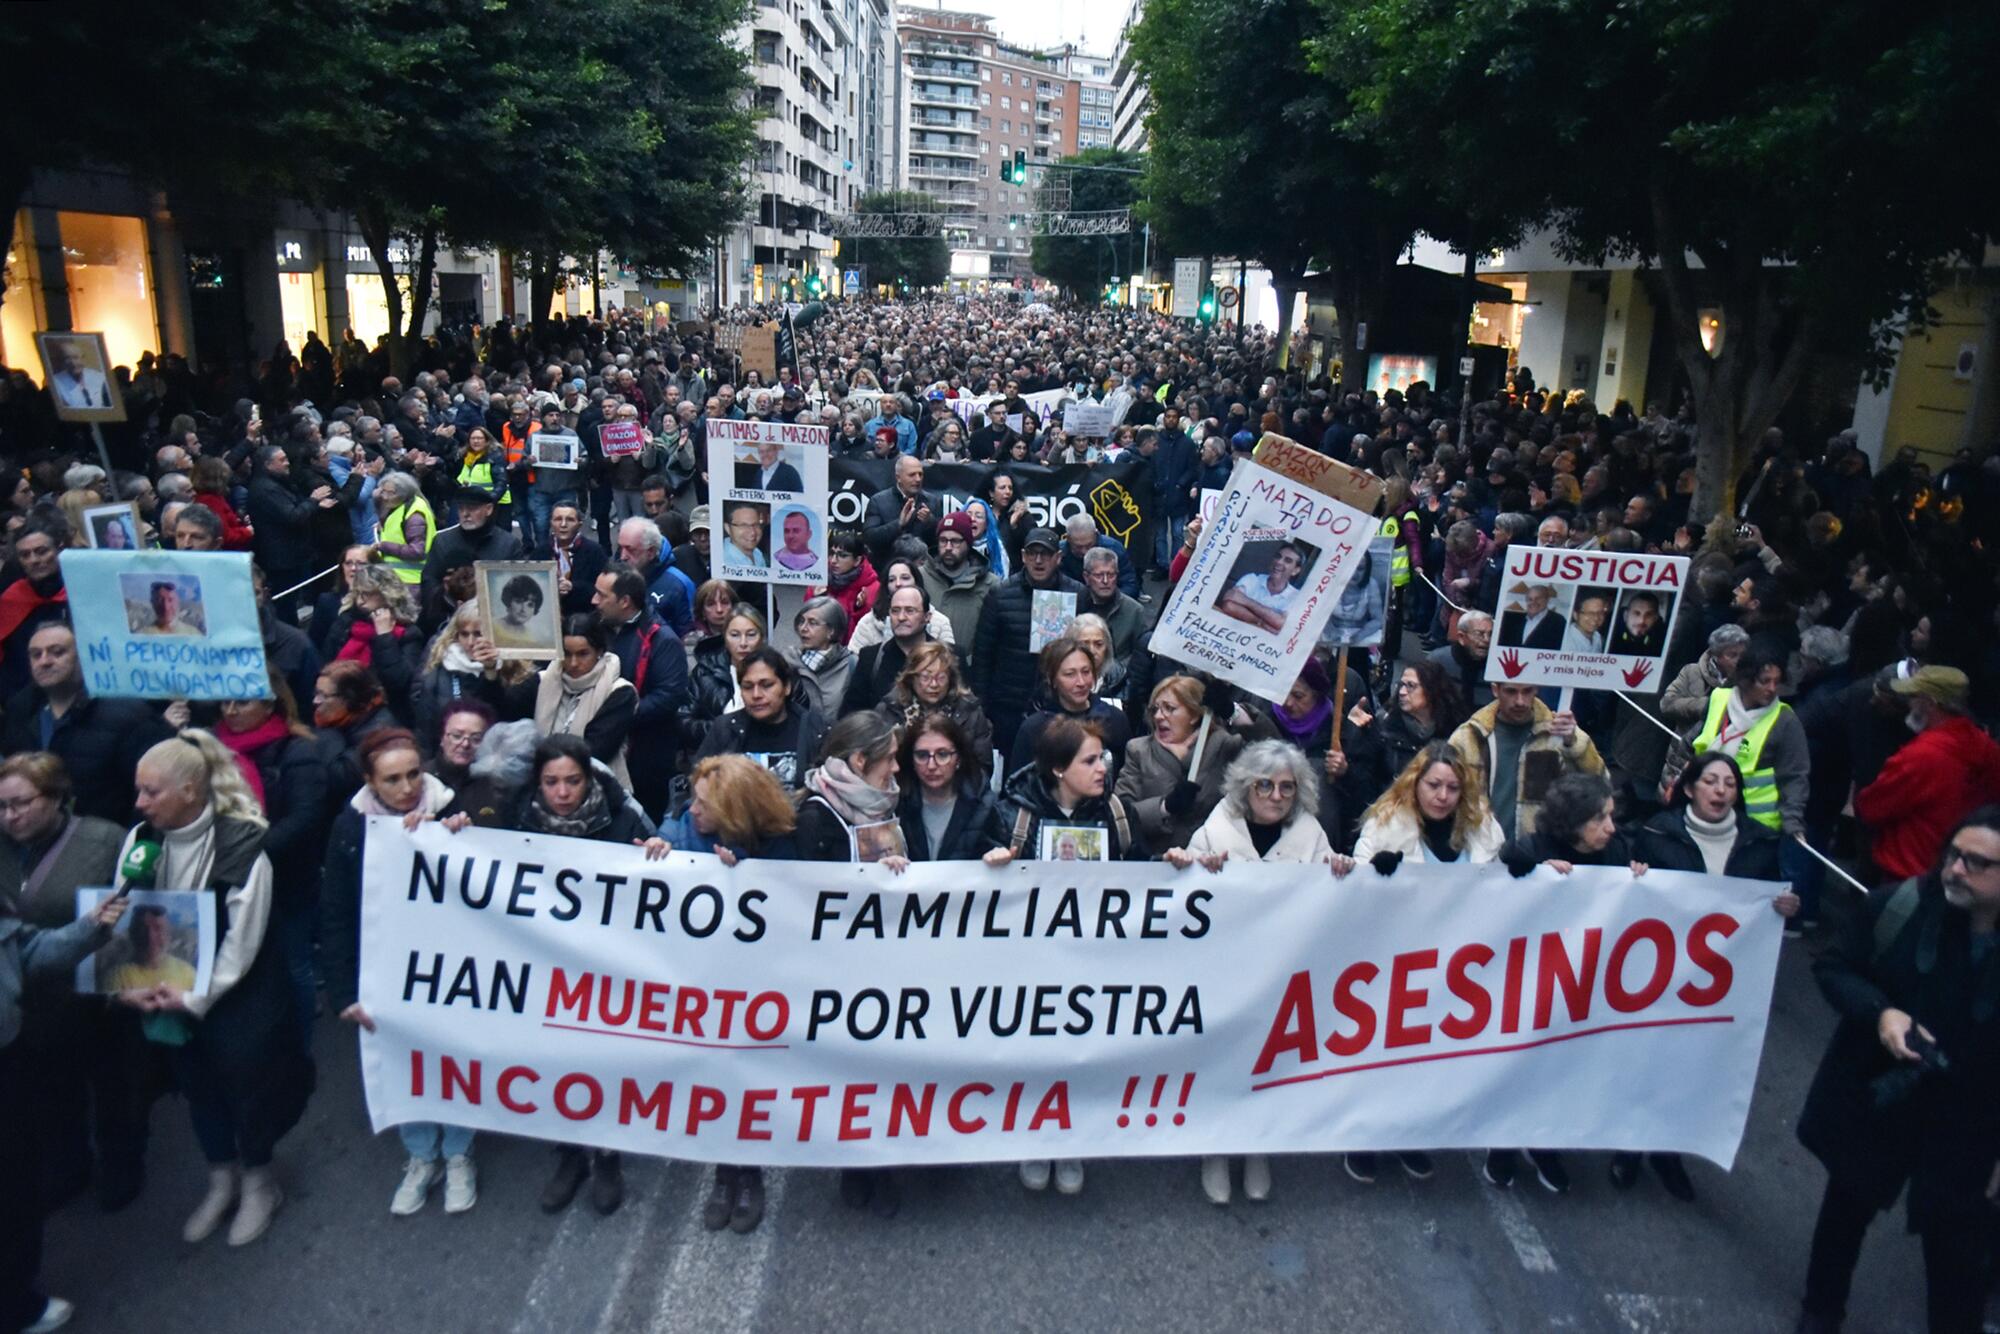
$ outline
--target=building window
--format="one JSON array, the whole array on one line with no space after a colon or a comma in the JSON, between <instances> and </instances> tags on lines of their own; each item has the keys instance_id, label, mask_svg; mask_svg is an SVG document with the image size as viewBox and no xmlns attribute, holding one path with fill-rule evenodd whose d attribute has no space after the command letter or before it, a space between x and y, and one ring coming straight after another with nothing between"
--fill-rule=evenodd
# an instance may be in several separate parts
<instances>
[{"instance_id":1,"label":"building window","mask_svg":"<svg viewBox=\"0 0 2000 1334\"><path fill-rule=\"evenodd\" d=\"M58 217L73 329L103 331L112 362L132 366L143 352L160 350L144 220L139 217L63 212Z\"/></svg>"},{"instance_id":2,"label":"building window","mask_svg":"<svg viewBox=\"0 0 2000 1334\"><path fill-rule=\"evenodd\" d=\"M1011 121L1003 119L999 124L1000 133L1004 134L1011 133Z\"/></svg>"},{"instance_id":3,"label":"building window","mask_svg":"<svg viewBox=\"0 0 2000 1334\"><path fill-rule=\"evenodd\" d=\"M1001 81L1004 86L1011 86L1012 82L1011 73L1002 70Z\"/></svg>"},{"instance_id":4,"label":"building window","mask_svg":"<svg viewBox=\"0 0 2000 1334\"><path fill-rule=\"evenodd\" d=\"M979 173L982 178L990 176L990 164L983 162L979 166ZM985 196L982 190L982 198Z\"/></svg>"},{"instance_id":5,"label":"building window","mask_svg":"<svg viewBox=\"0 0 2000 1334\"><path fill-rule=\"evenodd\" d=\"M990 142L982 139L979 144L979 150L982 155L986 155L990 153L991 146Z\"/></svg>"},{"instance_id":6,"label":"building window","mask_svg":"<svg viewBox=\"0 0 2000 1334\"><path fill-rule=\"evenodd\" d=\"M982 116L979 119L980 128L985 129L990 129L992 125L992 121L990 117Z\"/></svg>"},{"instance_id":7,"label":"building window","mask_svg":"<svg viewBox=\"0 0 2000 1334\"><path fill-rule=\"evenodd\" d=\"M1013 105L1010 97L1002 96L1000 100L1001 109L1011 110Z\"/></svg>"},{"instance_id":8,"label":"building window","mask_svg":"<svg viewBox=\"0 0 2000 1334\"><path fill-rule=\"evenodd\" d=\"M992 99L990 92L982 91L980 94L980 105L990 107Z\"/></svg>"},{"instance_id":9,"label":"building window","mask_svg":"<svg viewBox=\"0 0 2000 1334\"><path fill-rule=\"evenodd\" d=\"M980 74L982 82L991 82L991 72L990 68L982 68Z\"/></svg>"}]
</instances>

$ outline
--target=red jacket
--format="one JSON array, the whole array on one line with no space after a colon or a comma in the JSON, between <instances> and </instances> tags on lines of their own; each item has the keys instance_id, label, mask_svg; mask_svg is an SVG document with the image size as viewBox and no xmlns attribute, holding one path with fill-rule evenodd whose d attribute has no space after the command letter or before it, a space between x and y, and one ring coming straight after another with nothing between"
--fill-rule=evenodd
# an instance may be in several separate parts
<instances>
[{"instance_id":1,"label":"red jacket","mask_svg":"<svg viewBox=\"0 0 2000 1334\"><path fill-rule=\"evenodd\" d=\"M222 495L198 492L194 496L194 501L214 512L222 524L222 549L228 551L249 551L253 549L253 531L251 525L245 522Z\"/></svg>"},{"instance_id":2,"label":"red jacket","mask_svg":"<svg viewBox=\"0 0 2000 1334\"><path fill-rule=\"evenodd\" d=\"M863 555L854 579L844 588L822 587L814 595L831 597L841 604L848 616L848 639L852 637L860 622L862 615L872 607L875 596L880 587L879 577L867 557Z\"/></svg>"},{"instance_id":3,"label":"red jacket","mask_svg":"<svg viewBox=\"0 0 2000 1334\"><path fill-rule=\"evenodd\" d=\"M1876 779L1854 795L1854 812L1874 832L1873 859L1889 875L1903 879L1931 870L1952 828L1975 808L2000 799L2000 746L1969 718L1954 715L1916 735L1893 754Z\"/></svg>"}]
</instances>

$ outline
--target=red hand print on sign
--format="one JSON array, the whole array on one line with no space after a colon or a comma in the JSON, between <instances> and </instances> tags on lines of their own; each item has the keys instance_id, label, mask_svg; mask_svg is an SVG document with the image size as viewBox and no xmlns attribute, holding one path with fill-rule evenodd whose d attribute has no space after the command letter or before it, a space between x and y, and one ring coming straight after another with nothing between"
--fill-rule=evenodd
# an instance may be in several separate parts
<instances>
[{"instance_id":1,"label":"red hand print on sign","mask_svg":"<svg viewBox=\"0 0 2000 1334\"><path fill-rule=\"evenodd\" d=\"M1622 673L1624 680L1629 687L1637 688L1649 675L1652 668L1652 662L1643 660L1633 664Z\"/></svg>"},{"instance_id":2,"label":"red hand print on sign","mask_svg":"<svg viewBox=\"0 0 2000 1334\"><path fill-rule=\"evenodd\" d=\"M1519 653L1514 650L1510 649L1502 652L1500 656L1500 665L1505 675L1510 679L1519 675L1524 669L1524 664Z\"/></svg>"}]
</instances>

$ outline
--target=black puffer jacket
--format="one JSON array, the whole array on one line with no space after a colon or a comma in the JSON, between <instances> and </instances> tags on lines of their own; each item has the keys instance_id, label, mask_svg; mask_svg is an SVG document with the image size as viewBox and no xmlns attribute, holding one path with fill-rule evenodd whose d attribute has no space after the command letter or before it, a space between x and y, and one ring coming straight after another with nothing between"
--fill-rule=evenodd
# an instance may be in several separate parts
<instances>
[{"instance_id":1,"label":"black puffer jacket","mask_svg":"<svg viewBox=\"0 0 2000 1334\"><path fill-rule=\"evenodd\" d=\"M418 721L411 700L422 677L427 645L424 635L416 624L400 626L402 634L386 637L373 633L371 623L364 637L370 645L370 666L380 683L390 710L406 726L412 726ZM351 608L338 613L329 631L326 659L332 662L350 641L357 623L369 622L368 615Z\"/></svg>"},{"instance_id":2,"label":"black puffer jacket","mask_svg":"<svg viewBox=\"0 0 2000 1334\"><path fill-rule=\"evenodd\" d=\"M904 792L897 811L910 861L975 860L995 849L1007 846L1007 830L1001 821L997 801L984 782L961 782L951 816L938 847L932 849L923 818L923 794L917 787Z\"/></svg>"},{"instance_id":3,"label":"black puffer jacket","mask_svg":"<svg viewBox=\"0 0 2000 1334\"><path fill-rule=\"evenodd\" d=\"M733 667L722 634L704 636L697 644L689 674L689 703L683 719L682 735L699 735L707 723L721 716L735 694L736 684Z\"/></svg>"},{"instance_id":4,"label":"black puffer jacket","mask_svg":"<svg viewBox=\"0 0 2000 1334\"><path fill-rule=\"evenodd\" d=\"M1031 584L1025 568L993 589L982 607L970 663L970 685L987 707L995 737L1010 744L1028 711L1033 692L1040 679L1034 652L1029 647L1034 592L1055 591L1075 594L1080 607L1086 594L1083 585L1057 572L1047 584ZM1009 759L1025 761L1025 756Z\"/></svg>"},{"instance_id":5,"label":"black puffer jacket","mask_svg":"<svg viewBox=\"0 0 2000 1334\"><path fill-rule=\"evenodd\" d=\"M825 717L797 700L789 702L781 718L767 722L754 719L744 709L728 713L710 722L694 759L727 754L743 754L762 763L789 791L797 789L805 773L821 761L821 751L829 724Z\"/></svg>"},{"instance_id":6,"label":"black puffer jacket","mask_svg":"<svg viewBox=\"0 0 2000 1334\"><path fill-rule=\"evenodd\" d=\"M1042 824L1099 826L1105 829L1108 855L1104 860L1137 861L1149 860L1150 854L1133 807L1107 789L1105 795L1087 800L1072 812L1063 813L1048 785L1032 765L1024 765L1012 772L1004 784L999 806L1004 838L1020 859L1038 859ZM1121 834L1121 823L1115 813L1122 814L1122 826L1130 835Z\"/></svg>"}]
</instances>

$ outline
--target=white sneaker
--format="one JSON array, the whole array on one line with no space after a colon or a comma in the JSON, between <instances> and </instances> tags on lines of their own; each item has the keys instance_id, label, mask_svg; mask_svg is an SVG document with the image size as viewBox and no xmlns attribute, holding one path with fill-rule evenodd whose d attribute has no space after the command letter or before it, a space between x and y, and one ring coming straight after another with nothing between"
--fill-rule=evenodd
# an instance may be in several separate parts
<instances>
[{"instance_id":1,"label":"white sneaker","mask_svg":"<svg viewBox=\"0 0 2000 1334\"><path fill-rule=\"evenodd\" d=\"M413 1215L425 1206L430 1191L443 1175L441 1164L433 1159L421 1159L413 1156L407 1160L401 1181L392 1198L390 1209L393 1216L403 1217Z\"/></svg>"},{"instance_id":2,"label":"white sneaker","mask_svg":"<svg viewBox=\"0 0 2000 1334\"><path fill-rule=\"evenodd\" d=\"M1215 1205L1224 1206L1230 1203L1232 1191L1229 1163L1227 1156L1212 1155L1202 1157L1200 1179L1206 1197Z\"/></svg>"},{"instance_id":3,"label":"white sneaker","mask_svg":"<svg viewBox=\"0 0 2000 1334\"><path fill-rule=\"evenodd\" d=\"M1051 1162L1047 1160L1030 1160L1019 1163L1019 1173L1022 1184L1031 1191L1043 1191L1049 1186L1051 1175Z\"/></svg>"},{"instance_id":4,"label":"white sneaker","mask_svg":"<svg viewBox=\"0 0 2000 1334\"><path fill-rule=\"evenodd\" d=\"M445 1167L445 1195L444 1210L448 1215L469 1211L477 1201L477 1178L476 1167L470 1154L453 1156L447 1160Z\"/></svg>"},{"instance_id":5,"label":"white sneaker","mask_svg":"<svg viewBox=\"0 0 2000 1334\"><path fill-rule=\"evenodd\" d=\"M1271 1177L1269 1159L1264 1155L1249 1155L1244 1160L1244 1186L1246 1198L1259 1202L1267 1200L1271 1189Z\"/></svg>"},{"instance_id":6,"label":"white sneaker","mask_svg":"<svg viewBox=\"0 0 2000 1334\"><path fill-rule=\"evenodd\" d=\"M208 1192L184 1224L182 1235L185 1242L193 1244L203 1241L215 1231L236 1201L238 1189L238 1168L232 1165L210 1168Z\"/></svg>"},{"instance_id":7,"label":"white sneaker","mask_svg":"<svg viewBox=\"0 0 2000 1334\"><path fill-rule=\"evenodd\" d=\"M48 1296L42 1313L35 1322L23 1328L22 1334L51 1334L69 1323L75 1312L74 1304L60 1297Z\"/></svg>"},{"instance_id":8,"label":"white sneaker","mask_svg":"<svg viewBox=\"0 0 2000 1334\"><path fill-rule=\"evenodd\" d=\"M284 1201L284 1194L268 1168L245 1170L242 1183L242 1198L227 1234L228 1244L234 1248L247 1245L259 1239L265 1232Z\"/></svg>"},{"instance_id":9,"label":"white sneaker","mask_svg":"<svg viewBox=\"0 0 2000 1334\"><path fill-rule=\"evenodd\" d=\"M1081 1192L1084 1182L1084 1163L1080 1160L1058 1160L1055 1164L1054 1175L1057 1192L1067 1195L1074 1195Z\"/></svg>"}]
</instances>

